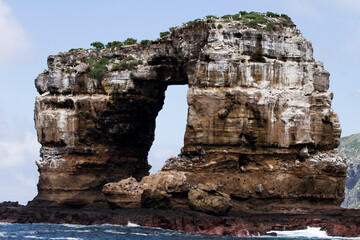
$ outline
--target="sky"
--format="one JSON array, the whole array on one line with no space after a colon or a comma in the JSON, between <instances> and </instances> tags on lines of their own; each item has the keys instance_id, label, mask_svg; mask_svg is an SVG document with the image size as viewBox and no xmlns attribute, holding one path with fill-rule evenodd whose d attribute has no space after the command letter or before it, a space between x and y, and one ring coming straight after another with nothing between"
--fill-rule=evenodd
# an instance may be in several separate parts
<instances>
[{"instance_id":1,"label":"sky","mask_svg":"<svg viewBox=\"0 0 360 240\"><path fill-rule=\"evenodd\" d=\"M169 27L178 26L185 22L209 15L222 16L226 14L234 14L242 10L249 11L285 13L289 15L305 37L313 43L315 59L324 63L325 68L330 72L330 91L334 92L333 109L338 113L343 131L341 136L346 136L360 132L360 111L359 107L360 101L360 0L352 0L207 0L138 0L128 1L106 0L63 0L59 1L39 0L0 0L0 173L0 201L18 201L24 205L35 196L38 177L35 161L40 159L39 154L40 145L37 141L33 118L35 98L38 94L34 86L34 79L47 67L46 60L48 55L66 51L72 48L90 48L90 43L97 41L105 43L116 40L122 41L129 37L139 39L155 39L159 37L159 32L167 31ZM152 173L160 169L167 158L178 154L183 143L187 112L186 97L187 86L171 86L166 93L165 104L157 119L155 141L149 154L149 163L153 166Z\"/></svg>"}]
</instances>

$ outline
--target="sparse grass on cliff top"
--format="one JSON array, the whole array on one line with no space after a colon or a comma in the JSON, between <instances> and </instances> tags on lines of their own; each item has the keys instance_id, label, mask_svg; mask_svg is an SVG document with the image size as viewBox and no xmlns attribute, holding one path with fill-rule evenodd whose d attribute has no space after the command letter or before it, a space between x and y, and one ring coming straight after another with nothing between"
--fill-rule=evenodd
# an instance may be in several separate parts
<instances>
[{"instance_id":1,"label":"sparse grass on cliff top","mask_svg":"<svg viewBox=\"0 0 360 240\"><path fill-rule=\"evenodd\" d=\"M182 24L182 27L188 27L193 25L194 23L199 22L204 20L209 21L225 20L225 22L236 22L236 26L246 29L246 28L263 29L267 31L274 31L280 28L287 27L296 27L289 16L285 14L279 14L271 12L261 13L257 12L253 12L239 11L241 12L232 15L228 14L221 17L218 17L214 15L208 15L203 18L203 20L199 18ZM93 47L98 50L106 48L114 49L116 47L121 47L126 45L130 45L137 44L137 40L133 38L128 38L122 42L118 41L109 42L105 45L102 43L97 41L90 44ZM178 27L170 27L168 31L160 32L160 38L173 34ZM149 46L150 40L142 40L140 43L143 48ZM219 23L216 27L220 30L223 28L223 25ZM82 47L77 49L71 49L70 52L82 50Z\"/></svg>"}]
</instances>

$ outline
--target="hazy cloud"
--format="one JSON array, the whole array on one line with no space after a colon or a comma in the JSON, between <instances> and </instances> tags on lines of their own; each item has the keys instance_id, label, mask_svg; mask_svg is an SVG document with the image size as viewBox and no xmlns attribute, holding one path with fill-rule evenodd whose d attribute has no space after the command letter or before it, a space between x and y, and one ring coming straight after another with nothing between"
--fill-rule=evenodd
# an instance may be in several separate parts
<instances>
[{"instance_id":1,"label":"hazy cloud","mask_svg":"<svg viewBox=\"0 0 360 240\"><path fill-rule=\"evenodd\" d=\"M40 146L38 142L37 143L37 138L35 134L29 132L24 134L24 138L21 140L12 141L0 140L0 168L19 167L32 160L33 164L39 157L39 152Z\"/></svg>"},{"instance_id":2,"label":"hazy cloud","mask_svg":"<svg viewBox=\"0 0 360 240\"><path fill-rule=\"evenodd\" d=\"M18 58L22 58L28 54L30 46L28 39L24 30L16 18L12 15L10 6L6 4L3 0L0 0L0 60L0 64L10 64L14 62Z\"/></svg>"}]
</instances>

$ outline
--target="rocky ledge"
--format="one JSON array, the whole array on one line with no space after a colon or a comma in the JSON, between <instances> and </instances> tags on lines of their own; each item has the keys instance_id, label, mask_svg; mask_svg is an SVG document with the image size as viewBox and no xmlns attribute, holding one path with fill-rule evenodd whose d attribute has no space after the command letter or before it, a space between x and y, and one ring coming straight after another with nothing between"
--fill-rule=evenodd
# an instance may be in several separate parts
<instances>
[{"instance_id":1,"label":"rocky ledge","mask_svg":"<svg viewBox=\"0 0 360 240\"><path fill-rule=\"evenodd\" d=\"M181 230L193 232L213 232L206 227L222 221L223 234L242 235L230 227L243 224L250 233L263 232L262 227L272 229L300 220L304 224L324 226L339 226L344 230L354 226L346 217L354 219L356 214L337 208L344 198L344 188L347 164L337 152L341 131L337 115L331 110L332 93L328 92L329 76L322 63L314 60L312 46L286 15L241 12L220 18L210 17L190 22L181 27L174 28L157 40L103 49L75 50L48 56L48 69L38 76L35 82L39 94L35 104L35 124L41 148L41 159L37 163L40 174L37 197L30 203L27 209L42 207L72 208L86 212L101 208L99 219L90 217L87 223L112 222L111 218L101 214L114 211L110 216L116 218L115 213L140 215L133 208L147 208L142 225L164 226L175 229L180 220ZM160 172L149 176L148 152L154 139L155 119L163 104L167 85L185 84L189 86L187 95L188 115L183 147L179 155L168 159ZM42 221L47 211L40 210L35 221ZM157 212L151 209L167 209L159 212L161 221L151 216ZM259 216L269 223L263 224L256 220ZM212 215L226 215L218 218ZM187 221L196 226L192 228Z\"/></svg>"},{"instance_id":2,"label":"rocky ledge","mask_svg":"<svg viewBox=\"0 0 360 240\"><path fill-rule=\"evenodd\" d=\"M143 226L157 227L190 233L245 237L265 235L269 235L271 230L294 230L305 229L309 226L314 227L321 227L321 229L326 231L329 236L352 237L356 237L360 236L360 211L336 208L330 209L319 209L315 212L300 213L295 211L271 213L265 212L230 211L227 216L215 216L187 209L181 210L166 210L146 208L101 209L76 209L54 208L40 208L19 206L15 207L3 206L0 202L0 222L34 223L79 224L86 225L109 224L126 225L130 222Z\"/></svg>"}]
</instances>

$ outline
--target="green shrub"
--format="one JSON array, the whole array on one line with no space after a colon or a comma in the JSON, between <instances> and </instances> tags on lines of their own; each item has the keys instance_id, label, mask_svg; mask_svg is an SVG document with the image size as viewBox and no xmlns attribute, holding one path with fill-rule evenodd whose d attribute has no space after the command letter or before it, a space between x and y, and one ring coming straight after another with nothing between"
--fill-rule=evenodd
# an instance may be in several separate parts
<instances>
[{"instance_id":1,"label":"green shrub","mask_svg":"<svg viewBox=\"0 0 360 240\"><path fill-rule=\"evenodd\" d=\"M225 15L220 18L227 19L231 19L232 17L232 15L228 15L230 14L226 15Z\"/></svg>"},{"instance_id":2,"label":"green shrub","mask_svg":"<svg viewBox=\"0 0 360 240\"><path fill-rule=\"evenodd\" d=\"M182 26L189 26L198 21L201 21L201 19L197 18L199 19L192 20L194 21L189 21L185 23L184 22Z\"/></svg>"},{"instance_id":3,"label":"green shrub","mask_svg":"<svg viewBox=\"0 0 360 240\"><path fill-rule=\"evenodd\" d=\"M169 30L172 34L177 27L170 27Z\"/></svg>"},{"instance_id":4,"label":"green shrub","mask_svg":"<svg viewBox=\"0 0 360 240\"><path fill-rule=\"evenodd\" d=\"M266 14L267 17L271 17L274 18L278 17L278 15L272 12L269 12L269 10Z\"/></svg>"},{"instance_id":5,"label":"green shrub","mask_svg":"<svg viewBox=\"0 0 360 240\"><path fill-rule=\"evenodd\" d=\"M97 79L100 83L102 79L102 78L105 74L107 71L107 67L105 66L109 63L109 59L105 58L102 58L101 60L97 62L91 67L90 71L90 75L91 77Z\"/></svg>"},{"instance_id":6,"label":"green shrub","mask_svg":"<svg viewBox=\"0 0 360 240\"><path fill-rule=\"evenodd\" d=\"M149 46L150 40L142 40L140 43L143 49L144 48L145 48Z\"/></svg>"},{"instance_id":7,"label":"green shrub","mask_svg":"<svg viewBox=\"0 0 360 240\"><path fill-rule=\"evenodd\" d=\"M244 25L251 28L258 28L258 24L254 21L250 21L246 24Z\"/></svg>"},{"instance_id":8,"label":"green shrub","mask_svg":"<svg viewBox=\"0 0 360 240\"><path fill-rule=\"evenodd\" d=\"M245 11L240 11L239 13L240 15L244 15L248 13Z\"/></svg>"},{"instance_id":9,"label":"green shrub","mask_svg":"<svg viewBox=\"0 0 360 240\"><path fill-rule=\"evenodd\" d=\"M131 56L128 56L124 59L122 60L128 61L137 60L135 58Z\"/></svg>"},{"instance_id":10,"label":"green shrub","mask_svg":"<svg viewBox=\"0 0 360 240\"><path fill-rule=\"evenodd\" d=\"M69 50L69 52L73 52L84 49L82 48L73 48Z\"/></svg>"},{"instance_id":11,"label":"green shrub","mask_svg":"<svg viewBox=\"0 0 360 240\"><path fill-rule=\"evenodd\" d=\"M106 48L112 48L124 46L122 45L124 44L120 41L112 41L114 42L109 42L106 44Z\"/></svg>"},{"instance_id":12,"label":"green shrub","mask_svg":"<svg viewBox=\"0 0 360 240\"><path fill-rule=\"evenodd\" d=\"M284 25L289 26L294 25L293 21L291 19L288 15L284 14L281 14L281 15L283 22Z\"/></svg>"},{"instance_id":13,"label":"green shrub","mask_svg":"<svg viewBox=\"0 0 360 240\"><path fill-rule=\"evenodd\" d=\"M281 17L288 21L291 21L291 19L288 15L284 14L281 14Z\"/></svg>"},{"instance_id":14,"label":"green shrub","mask_svg":"<svg viewBox=\"0 0 360 240\"><path fill-rule=\"evenodd\" d=\"M92 56L91 58L86 61L86 64L90 66L90 65L94 65L92 64L98 60L98 57L96 56Z\"/></svg>"},{"instance_id":15,"label":"green shrub","mask_svg":"<svg viewBox=\"0 0 360 240\"><path fill-rule=\"evenodd\" d=\"M133 38L128 38L122 43L125 45L132 45L137 43L137 40Z\"/></svg>"},{"instance_id":16,"label":"green shrub","mask_svg":"<svg viewBox=\"0 0 360 240\"><path fill-rule=\"evenodd\" d=\"M222 24L218 24L217 28L219 29L223 28L223 25Z\"/></svg>"},{"instance_id":17,"label":"green shrub","mask_svg":"<svg viewBox=\"0 0 360 240\"><path fill-rule=\"evenodd\" d=\"M171 34L169 31L164 31L166 32L160 32L160 36L161 38Z\"/></svg>"},{"instance_id":18,"label":"green shrub","mask_svg":"<svg viewBox=\"0 0 360 240\"><path fill-rule=\"evenodd\" d=\"M142 64L142 61L141 60L137 61L134 57L130 56L127 57L121 61L120 62L120 63L114 66L111 70L113 71L117 71L130 70L132 69L141 62Z\"/></svg>"},{"instance_id":19,"label":"green shrub","mask_svg":"<svg viewBox=\"0 0 360 240\"><path fill-rule=\"evenodd\" d=\"M251 13L243 14L242 17L244 19L251 19L257 24L264 24L268 22L266 18L261 14L257 12L249 12Z\"/></svg>"},{"instance_id":20,"label":"green shrub","mask_svg":"<svg viewBox=\"0 0 360 240\"><path fill-rule=\"evenodd\" d=\"M241 19L241 18L240 14L234 14L236 15L232 15L232 19L237 21Z\"/></svg>"},{"instance_id":21,"label":"green shrub","mask_svg":"<svg viewBox=\"0 0 360 240\"><path fill-rule=\"evenodd\" d=\"M106 65L109 64L109 59L107 58L102 58L98 63L102 65Z\"/></svg>"},{"instance_id":22,"label":"green shrub","mask_svg":"<svg viewBox=\"0 0 360 240\"><path fill-rule=\"evenodd\" d=\"M260 26L257 24L264 24L268 23L268 20L261 14L257 12L255 12L245 13L247 12L243 13L241 17L243 20L243 24L248 27L253 28L257 28Z\"/></svg>"},{"instance_id":23,"label":"green shrub","mask_svg":"<svg viewBox=\"0 0 360 240\"><path fill-rule=\"evenodd\" d=\"M92 46L96 48L97 50L102 49L104 48L104 44L100 42L96 41L98 42L94 42L90 44Z\"/></svg>"},{"instance_id":24,"label":"green shrub","mask_svg":"<svg viewBox=\"0 0 360 240\"><path fill-rule=\"evenodd\" d=\"M63 65L59 63L58 64L57 62L56 67L61 67Z\"/></svg>"},{"instance_id":25,"label":"green shrub","mask_svg":"<svg viewBox=\"0 0 360 240\"><path fill-rule=\"evenodd\" d=\"M240 20L240 14L228 15L230 14L222 16L223 19L236 20Z\"/></svg>"},{"instance_id":26,"label":"green shrub","mask_svg":"<svg viewBox=\"0 0 360 240\"><path fill-rule=\"evenodd\" d=\"M266 24L265 30L272 31L276 30L277 29L277 25L275 23L269 22Z\"/></svg>"},{"instance_id":27,"label":"green shrub","mask_svg":"<svg viewBox=\"0 0 360 240\"><path fill-rule=\"evenodd\" d=\"M210 18L217 19L218 19L218 17L214 15L209 15L204 18L208 19L212 19Z\"/></svg>"}]
</instances>

